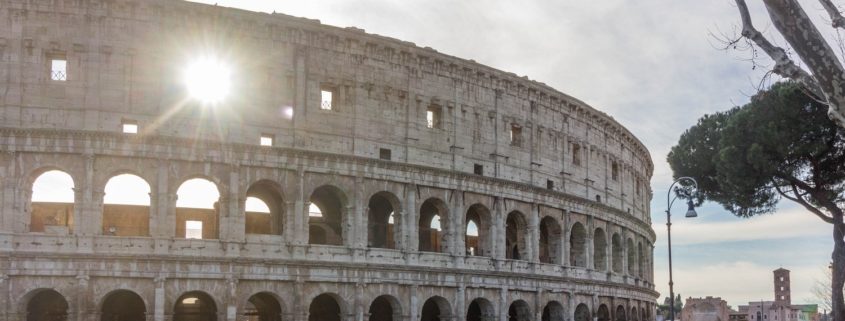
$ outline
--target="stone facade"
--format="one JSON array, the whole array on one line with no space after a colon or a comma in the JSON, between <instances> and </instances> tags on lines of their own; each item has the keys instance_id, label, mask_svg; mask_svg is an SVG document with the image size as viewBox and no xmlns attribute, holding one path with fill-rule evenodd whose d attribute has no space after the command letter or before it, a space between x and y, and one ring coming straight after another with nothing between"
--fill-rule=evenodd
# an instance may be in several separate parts
<instances>
[{"instance_id":1,"label":"stone facade","mask_svg":"<svg viewBox=\"0 0 845 321\"><path fill-rule=\"evenodd\" d=\"M192 320L579 320L652 320L655 297L652 268L653 233L649 217L651 158L644 145L609 116L543 84L402 41L279 14L265 14L169 0L3 0L0 9L0 321ZM187 99L181 73L188 60L212 52L233 66L234 89L225 102L212 107ZM150 207L115 208L103 202L105 184L115 175L127 173L143 178L150 185ZM48 170L61 170L73 178L73 203L45 204L31 201L33 182ZM176 191L184 181L199 177L215 183L220 195L213 210L177 209ZM245 213L245 198L260 197L271 209L268 217ZM203 239L187 239L183 223L191 218L204 221ZM320 206L322 219L308 217L310 203ZM478 227L478 236L465 237L469 221ZM330 108L321 103L323 92L332 93ZM124 125L137 126L137 133L121 132ZM67 65L56 75L55 60ZM259 146L260 138L271 140L271 146ZM430 224L439 217L439 231Z\"/></svg>"},{"instance_id":2,"label":"stone facade","mask_svg":"<svg viewBox=\"0 0 845 321\"><path fill-rule=\"evenodd\" d=\"M687 298L683 307L681 314L680 319L684 321L729 321L731 311L726 302L719 297L711 297L709 296L705 298Z\"/></svg>"}]
</instances>

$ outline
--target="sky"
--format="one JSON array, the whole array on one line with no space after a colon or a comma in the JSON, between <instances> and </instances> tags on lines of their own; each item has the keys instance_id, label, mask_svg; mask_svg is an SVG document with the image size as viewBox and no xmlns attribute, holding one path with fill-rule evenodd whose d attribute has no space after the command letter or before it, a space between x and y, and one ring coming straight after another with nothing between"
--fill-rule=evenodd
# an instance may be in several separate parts
<instances>
[{"instance_id":1,"label":"sky","mask_svg":"<svg viewBox=\"0 0 845 321\"><path fill-rule=\"evenodd\" d=\"M770 63L761 52L753 69L749 50L722 50L721 35L735 36L739 28L739 17L733 0L685 1L649 0L632 1L622 0L588 1L564 0L472 0L458 1L436 0L313 0L309 1L247 0L232 1L213 0L201 2L262 12L276 12L319 20L325 24L364 29L368 32L412 42L422 47L431 47L443 53L475 61L547 84L609 114L647 145L656 165L651 184L654 194L651 217L658 238L654 250L656 288L663 297L668 296L668 265L666 235L666 192L673 179L665 156L681 134L702 116L746 103L761 82ZM715 204L705 204L695 219L684 219L685 206L679 202L673 209L673 260L675 291L685 297L719 296L735 307L751 301L773 300L772 270L782 267L792 271L793 303L817 302L810 290L816 281L823 279L832 248L830 227L797 206L783 202L776 213L748 219L739 219ZM748 0L755 24L778 44L784 43L775 34L760 0ZM802 0L805 8L827 36L834 37L819 2Z\"/></svg>"}]
</instances>

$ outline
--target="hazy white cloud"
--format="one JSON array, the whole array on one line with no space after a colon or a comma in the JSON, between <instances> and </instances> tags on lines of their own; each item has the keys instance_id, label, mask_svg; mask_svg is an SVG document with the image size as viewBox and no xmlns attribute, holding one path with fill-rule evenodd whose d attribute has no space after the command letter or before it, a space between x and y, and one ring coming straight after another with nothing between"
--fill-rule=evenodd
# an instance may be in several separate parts
<instances>
[{"instance_id":1,"label":"hazy white cloud","mask_svg":"<svg viewBox=\"0 0 845 321\"><path fill-rule=\"evenodd\" d=\"M696 219L689 219L683 218L683 209L679 208L674 216L672 228L673 244L677 246L691 244L723 243L741 241L791 239L789 238L824 236L831 233L831 228L829 224L823 222L812 214L801 208L793 208L779 211L775 214L761 215L746 219L740 218L730 218L724 221L715 221L701 222ZM665 221L660 222L653 222L652 226L661 241L666 238L666 230ZM720 215L732 215L727 212Z\"/></svg>"}]
</instances>

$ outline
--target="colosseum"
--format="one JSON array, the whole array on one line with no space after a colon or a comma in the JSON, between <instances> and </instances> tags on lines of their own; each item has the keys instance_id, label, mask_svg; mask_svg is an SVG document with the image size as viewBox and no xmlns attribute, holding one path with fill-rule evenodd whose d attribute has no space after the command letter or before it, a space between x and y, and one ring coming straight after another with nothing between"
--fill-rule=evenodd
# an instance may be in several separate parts
<instances>
[{"instance_id":1,"label":"colosseum","mask_svg":"<svg viewBox=\"0 0 845 321\"><path fill-rule=\"evenodd\" d=\"M172 0L2 0L0 8L0 321L380 321L393 320L504 321L508 320L645 321L654 320L653 247L655 237L649 218L651 159L645 145L610 116L545 84L400 40L277 13L260 13Z\"/></svg>"}]
</instances>

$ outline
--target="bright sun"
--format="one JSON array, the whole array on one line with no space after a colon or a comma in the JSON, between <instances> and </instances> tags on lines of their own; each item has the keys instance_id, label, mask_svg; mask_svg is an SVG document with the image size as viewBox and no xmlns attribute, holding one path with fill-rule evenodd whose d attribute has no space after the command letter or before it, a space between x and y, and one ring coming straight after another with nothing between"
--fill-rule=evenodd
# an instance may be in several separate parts
<instances>
[{"instance_id":1,"label":"bright sun","mask_svg":"<svg viewBox=\"0 0 845 321\"><path fill-rule=\"evenodd\" d=\"M227 65L217 59L209 57L204 57L191 62L185 71L185 81L190 94L194 98L206 103L216 103L222 100L228 94L231 84L230 80L231 72Z\"/></svg>"}]
</instances>

